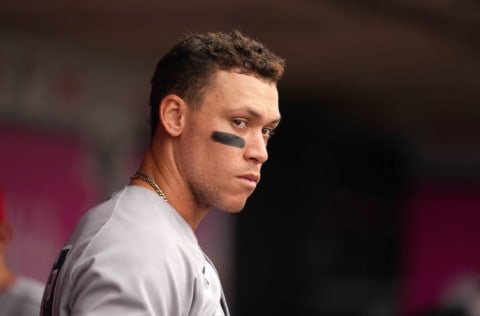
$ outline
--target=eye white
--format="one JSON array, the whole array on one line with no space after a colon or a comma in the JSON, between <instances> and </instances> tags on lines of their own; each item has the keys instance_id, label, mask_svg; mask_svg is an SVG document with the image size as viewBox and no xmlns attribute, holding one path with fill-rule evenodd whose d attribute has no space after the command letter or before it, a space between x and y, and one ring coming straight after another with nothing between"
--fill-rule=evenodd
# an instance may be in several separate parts
<instances>
[{"instance_id":1,"label":"eye white","mask_svg":"<svg viewBox=\"0 0 480 316\"><path fill-rule=\"evenodd\" d=\"M237 119L236 119L233 121L236 126L242 128L246 127L247 123L245 120Z\"/></svg>"}]
</instances>

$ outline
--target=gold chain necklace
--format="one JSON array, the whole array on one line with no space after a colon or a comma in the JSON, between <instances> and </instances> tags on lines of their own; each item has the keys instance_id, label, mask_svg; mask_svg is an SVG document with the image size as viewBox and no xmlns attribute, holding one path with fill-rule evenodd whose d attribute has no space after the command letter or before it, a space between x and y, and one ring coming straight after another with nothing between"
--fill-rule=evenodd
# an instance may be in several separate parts
<instances>
[{"instance_id":1,"label":"gold chain necklace","mask_svg":"<svg viewBox=\"0 0 480 316\"><path fill-rule=\"evenodd\" d=\"M153 179L144 173L140 171L137 171L134 175L130 177L131 180L136 179L138 179L146 182L151 185L153 189L157 192L159 196L163 198L167 203L168 201L163 191Z\"/></svg>"}]
</instances>

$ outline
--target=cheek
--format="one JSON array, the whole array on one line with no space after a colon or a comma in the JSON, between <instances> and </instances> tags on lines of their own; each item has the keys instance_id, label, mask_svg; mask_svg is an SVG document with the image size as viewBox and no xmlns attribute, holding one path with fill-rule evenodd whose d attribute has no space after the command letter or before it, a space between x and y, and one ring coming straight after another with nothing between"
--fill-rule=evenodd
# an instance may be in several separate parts
<instances>
[{"instance_id":1,"label":"cheek","mask_svg":"<svg viewBox=\"0 0 480 316\"><path fill-rule=\"evenodd\" d=\"M225 175L230 170L229 166L233 164L235 160L235 153L238 153L239 149L230 145L226 145L221 143L216 142L209 137L209 138L203 140L203 144L197 147L197 153L202 157L198 157L202 166L205 170L205 173L212 175L221 176Z\"/></svg>"},{"instance_id":2,"label":"cheek","mask_svg":"<svg viewBox=\"0 0 480 316\"><path fill-rule=\"evenodd\" d=\"M231 172L228 165L232 160L230 155L224 150L219 149L220 146L211 141L205 143L201 146L197 146L195 150L191 153L197 156L191 159L188 167L192 171L191 175L196 179L193 181L201 181L205 186L214 187L220 183L222 183L224 178Z\"/></svg>"},{"instance_id":3,"label":"cheek","mask_svg":"<svg viewBox=\"0 0 480 316\"><path fill-rule=\"evenodd\" d=\"M205 134L201 135L198 134L192 137L187 147L186 154L185 156L186 160L197 164L203 168L216 168L218 164L221 164L223 159L227 156L226 146L220 144L212 140L209 134Z\"/></svg>"},{"instance_id":4,"label":"cheek","mask_svg":"<svg viewBox=\"0 0 480 316\"><path fill-rule=\"evenodd\" d=\"M217 174L226 169L229 163L231 164L234 158L233 155L243 148L245 144L245 140L237 135L223 132L221 126L213 126L207 123L192 125L185 135L184 156L186 163L193 162L196 166L189 166L204 174Z\"/></svg>"}]
</instances>

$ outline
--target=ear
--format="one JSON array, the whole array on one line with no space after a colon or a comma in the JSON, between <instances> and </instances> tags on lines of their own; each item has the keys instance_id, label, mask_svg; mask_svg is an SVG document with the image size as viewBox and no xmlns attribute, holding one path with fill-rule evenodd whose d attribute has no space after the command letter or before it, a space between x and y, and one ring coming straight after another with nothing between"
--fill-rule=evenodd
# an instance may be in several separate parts
<instances>
[{"instance_id":1,"label":"ear","mask_svg":"<svg viewBox=\"0 0 480 316\"><path fill-rule=\"evenodd\" d=\"M184 100L176 95L168 95L163 98L160 104L159 117L160 121L164 128L167 133L173 136L177 136L181 134L184 126L187 107L187 105Z\"/></svg>"}]
</instances>

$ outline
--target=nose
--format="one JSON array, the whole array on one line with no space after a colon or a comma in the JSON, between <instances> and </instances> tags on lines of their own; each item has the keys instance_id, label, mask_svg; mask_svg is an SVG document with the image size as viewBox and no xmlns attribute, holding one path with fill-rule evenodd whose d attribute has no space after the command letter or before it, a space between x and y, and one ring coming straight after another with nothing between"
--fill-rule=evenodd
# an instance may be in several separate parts
<instances>
[{"instance_id":1,"label":"nose","mask_svg":"<svg viewBox=\"0 0 480 316\"><path fill-rule=\"evenodd\" d=\"M251 160L257 163L262 164L267 161L268 157L267 145L263 133L258 133L253 136L247 141L245 151L245 155L247 160Z\"/></svg>"}]
</instances>

